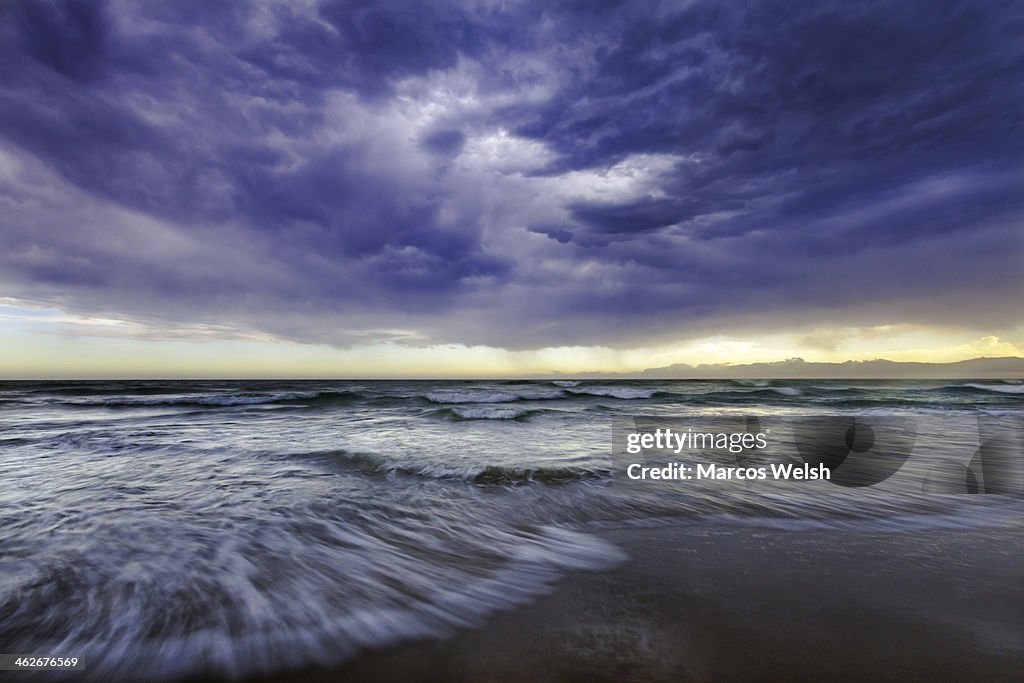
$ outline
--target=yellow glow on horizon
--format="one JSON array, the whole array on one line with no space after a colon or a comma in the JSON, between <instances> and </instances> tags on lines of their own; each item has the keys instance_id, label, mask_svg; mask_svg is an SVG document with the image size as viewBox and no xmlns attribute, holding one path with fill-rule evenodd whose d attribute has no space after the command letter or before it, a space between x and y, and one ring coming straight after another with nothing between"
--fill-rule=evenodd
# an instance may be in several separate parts
<instances>
[{"instance_id":1,"label":"yellow glow on horizon","mask_svg":"<svg viewBox=\"0 0 1024 683\"><path fill-rule=\"evenodd\" d=\"M769 362L798 357L814 362L836 362L882 358L895 361L949 362L978 357L1024 356L1024 330L1016 327L1007 338L897 325L856 328L828 328L743 337L723 335L640 348L620 349L598 346L555 347L532 350L510 350L485 346L370 344L345 348L287 342L253 334L226 339L202 327L194 338L166 339L140 335L140 325L112 319L75 317L53 309L37 310L20 309L0 302L0 378L205 377L385 378L390 377L505 377L592 372L633 372L680 363L691 365Z\"/></svg>"}]
</instances>

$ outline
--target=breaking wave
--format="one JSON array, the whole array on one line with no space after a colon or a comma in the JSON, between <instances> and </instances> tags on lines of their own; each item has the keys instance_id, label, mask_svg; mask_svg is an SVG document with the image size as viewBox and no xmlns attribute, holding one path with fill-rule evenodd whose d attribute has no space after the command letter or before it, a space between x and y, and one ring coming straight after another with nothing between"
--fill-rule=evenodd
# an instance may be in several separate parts
<instances>
[{"instance_id":1,"label":"breaking wave","mask_svg":"<svg viewBox=\"0 0 1024 683\"><path fill-rule=\"evenodd\" d=\"M732 380L732 383L738 386L747 387L768 387L771 383L767 380L753 380L739 379L737 380Z\"/></svg>"},{"instance_id":2,"label":"breaking wave","mask_svg":"<svg viewBox=\"0 0 1024 683\"><path fill-rule=\"evenodd\" d=\"M391 458L375 453L349 451L342 449L290 454L289 456L354 465L365 473L388 474L392 473L438 480L454 480L487 485L513 485L531 483L556 484L605 478L611 475L611 470L606 467L580 466L553 466L537 465L509 466L481 464L469 464L461 465L449 463L429 462L420 463Z\"/></svg>"},{"instance_id":3,"label":"breaking wave","mask_svg":"<svg viewBox=\"0 0 1024 683\"><path fill-rule=\"evenodd\" d=\"M390 521L373 533L330 517L311 518L265 519L263 527L220 531L189 530L197 536L153 537L141 546L107 537L105 546L54 557L12 578L17 589L0 594L0 638L11 647L27 651L70 651L88 663L86 680L168 680L203 674L233 678L287 668L340 663L367 649L393 645L405 640L448 635L455 629L476 626L491 613L521 604L541 593L568 570L604 570L624 560L623 552L595 536L550 525L521 529L481 523L451 540L424 524L416 528ZM301 571L280 558L302 558ZM418 538L422 545L404 542L403 537ZM142 527L134 533L156 532Z\"/></svg>"},{"instance_id":4,"label":"breaking wave","mask_svg":"<svg viewBox=\"0 0 1024 683\"><path fill-rule=\"evenodd\" d=\"M965 388L979 391L1006 394L1024 395L1024 384L988 384L966 383L968 384L958 385L950 388Z\"/></svg>"},{"instance_id":5,"label":"breaking wave","mask_svg":"<svg viewBox=\"0 0 1024 683\"><path fill-rule=\"evenodd\" d=\"M561 391L538 391L513 393L509 392L475 391L438 391L436 392L428 392L422 396L432 403L445 404L484 403L503 403L528 400L548 400L564 398L565 394Z\"/></svg>"},{"instance_id":6,"label":"breaking wave","mask_svg":"<svg viewBox=\"0 0 1024 683\"><path fill-rule=\"evenodd\" d=\"M513 420L524 419L547 411L510 406L468 405L441 409L434 412L440 416L458 420Z\"/></svg>"},{"instance_id":7,"label":"breaking wave","mask_svg":"<svg viewBox=\"0 0 1024 683\"><path fill-rule=\"evenodd\" d=\"M576 395L584 395L615 398L625 400L649 399L660 393L652 389L623 388L585 387L587 388L580 388L568 389L569 392Z\"/></svg>"}]
</instances>

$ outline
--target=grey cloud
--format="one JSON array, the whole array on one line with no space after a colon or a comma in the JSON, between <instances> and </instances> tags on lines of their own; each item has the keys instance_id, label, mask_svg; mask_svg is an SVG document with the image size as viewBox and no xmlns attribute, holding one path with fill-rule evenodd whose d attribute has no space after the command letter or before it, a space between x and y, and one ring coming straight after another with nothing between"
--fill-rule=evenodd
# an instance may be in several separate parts
<instances>
[{"instance_id":1,"label":"grey cloud","mask_svg":"<svg viewBox=\"0 0 1024 683\"><path fill-rule=\"evenodd\" d=\"M857 320L874 324L902 320L990 329L1013 318L1022 289L1024 58L1021 10L999 3L604 3L267 3L255 5L68 2L11 2L0 8L0 202L0 280L8 295L161 324L230 324L294 339L342 344L366 338L351 330L412 329L431 342L483 343L521 348L557 344L636 344L716 331Z\"/></svg>"}]
</instances>

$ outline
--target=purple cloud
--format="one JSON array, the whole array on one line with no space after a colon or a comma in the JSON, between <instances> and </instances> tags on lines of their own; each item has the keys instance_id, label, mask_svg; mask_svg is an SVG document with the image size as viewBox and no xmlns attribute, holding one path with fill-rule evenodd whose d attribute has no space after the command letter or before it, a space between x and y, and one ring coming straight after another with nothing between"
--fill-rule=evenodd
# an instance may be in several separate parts
<instances>
[{"instance_id":1,"label":"purple cloud","mask_svg":"<svg viewBox=\"0 0 1024 683\"><path fill-rule=\"evenodd\" d=\"M0 283L16 299L164 325L217 323L298 340L342 344L366 340L366 330L415 330L417 340L487 344L519 348L564 344L637 344L718 330L773 329L795 324L909 322L990 329L1017 317L1022 287L1024 186L1020 155L1024 109L1024 12L999 3L758 3L748 8L717 3L268 3L250 6L187 2L167 4L69 2L7 2L0 13Z\"/></svg>"}]
</instances>

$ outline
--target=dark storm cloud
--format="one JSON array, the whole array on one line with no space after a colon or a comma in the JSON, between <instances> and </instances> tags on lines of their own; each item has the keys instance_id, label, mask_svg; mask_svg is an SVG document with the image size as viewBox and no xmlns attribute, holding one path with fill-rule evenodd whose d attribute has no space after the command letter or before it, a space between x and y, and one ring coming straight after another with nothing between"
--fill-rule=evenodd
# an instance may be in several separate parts
<instances>
[{"instance_id":1,"label":"dark storm cloud","mask_svg":"<svg viewBox=\"0 0 1024 683\"><path fill-rule=\"evenodd\" d=\"M423 141L423 146L430 151L449 156L457 156L464 146L465 140L465 136L462 132L457 130L443 129L429 134Z\"/></svg>"},{"instance_id":2,"label":"dark storm cloud","mask_svg":"<svg viewBox=\"0 0 1024 683\"><path fill-rule=\"evenodd\" d=\"M990 327L1013 317L1022 288L1024 188L1020 150L1024 148L1024 11L1004 3L490 3L174 3L24 2L0 6L0 292L23 300L153 322L233 324L296 339L346 343L372 329L412 329L432 340L524 347L555 344L634 343L720 329L816 323L893 322Z\"/></svg>"}]
</instances>

